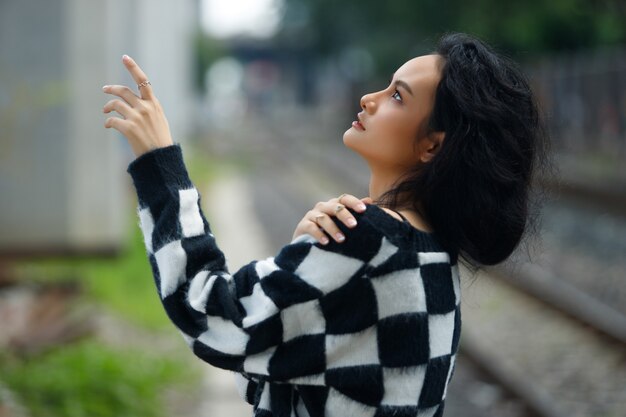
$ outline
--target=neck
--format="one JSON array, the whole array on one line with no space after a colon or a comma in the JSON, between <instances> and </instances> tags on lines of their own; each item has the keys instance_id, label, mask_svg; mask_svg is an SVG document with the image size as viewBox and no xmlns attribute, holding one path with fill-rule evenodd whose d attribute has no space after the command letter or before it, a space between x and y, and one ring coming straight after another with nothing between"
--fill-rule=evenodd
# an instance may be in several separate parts
<instances>
[{"instance_id":1,"label":"neck","mask_svg":"<svg viewBox=\"0 0 626 417\"><path fill-rule=\"evenodd\" d=\"M369 187L369 195L372 200L376 201L386 192L392 189L395 184L401 179L402 175L388 170L378 170L370 165L370 169L371 173ZM412 208L409 213L404 212L411 222L420 229L430 232L432 229L428 222L422 202L416 202L417 218L414 217L416 214Z\"/></svg>"},{"instance_id":2,"label":"neck","mask_svg":"<svg viewBox=\"0 0 626 417\"><path fill-rule=\"evenodd\" d=\"M371 173L369 187L369 194L370 198L374 201L378 200L384 193L392 189L393 187L400 178L399 174L386 171L376 170L371 167Z\"/></svg>"}]
</instances>

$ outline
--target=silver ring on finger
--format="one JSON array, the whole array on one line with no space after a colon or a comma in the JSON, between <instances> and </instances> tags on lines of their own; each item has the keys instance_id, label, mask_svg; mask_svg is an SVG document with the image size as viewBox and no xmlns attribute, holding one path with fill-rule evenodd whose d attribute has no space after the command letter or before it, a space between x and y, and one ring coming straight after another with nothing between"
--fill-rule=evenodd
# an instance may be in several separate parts
<instances>
[{"instance_id":1,"label":"silver ring on finger","mask_svg":"<svg viewBox=\"0 0 626 417\"><path fill-rule=\"evenodd\" d=\"M141 87L144 87L148 85L151 85L151 82L148 80L145 81L137 85L138 89L141 89Z\"/></svg>"},{"instance_id":2,"label":"silver ring on finger","mask_svg":"<svg viewBox=\"0 0 626 417\"><path fill-rule=\"evenodd\" d=\"M346 207L342 204L338 204L335 208L334 210L334 214L337 215L340 211L344 209Z\"/></svg>"},{"instance_id":3,"label":"silver ring on finger","mask_svg":"<svg viewBox=\"0 0 626 417\"><path fill-rule=\"evenodd\" d=\"M343 197L344 197L348 194L345 193L341 194L338 198L338 203L341 204L342 204L342 201L341 201Z\"/></svg>"}]
</instances>

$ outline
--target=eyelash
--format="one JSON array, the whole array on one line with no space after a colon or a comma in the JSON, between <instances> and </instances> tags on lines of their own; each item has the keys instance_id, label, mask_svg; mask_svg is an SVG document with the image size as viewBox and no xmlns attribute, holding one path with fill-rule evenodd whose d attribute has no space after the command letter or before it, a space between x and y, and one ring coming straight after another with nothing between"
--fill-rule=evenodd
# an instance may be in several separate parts
<instances>
[{"instance_id":1,"label":"eyelash","mask_svg":"<svg viewBox=\"0 0 626 417\"><path fill-rule=\"evenodd\" d=\"M397 94L399 98L399 100L396 99L396 100L401 102L402 101L402 97L397 89L396 89L394 93L393 95L392 93L392 97L396 96Z\"/></svg>"}]
</instances>

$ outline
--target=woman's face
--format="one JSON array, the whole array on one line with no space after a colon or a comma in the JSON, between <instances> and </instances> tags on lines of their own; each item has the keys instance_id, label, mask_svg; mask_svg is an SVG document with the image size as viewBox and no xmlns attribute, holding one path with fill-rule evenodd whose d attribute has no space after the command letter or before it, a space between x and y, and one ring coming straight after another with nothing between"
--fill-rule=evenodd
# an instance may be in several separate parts
<instances>
[{"instance_id":1,"label":"woman's face","mask_svg":"<svg viewBox=\"0 0 626 417\"><path fill-rule=\"evenodd\" d=\"M390 85L385 89L367 94L362 97L360 104L363 110L357 115L358 119L343 135L344 145L360 154L370 165L378 168L391 169L402 172L418 163L427 161L435 143L428 134L427 123L433 107L435 92L440 79L439 63L442 58L438 55L426 55L409 60L394 73Z\"/></svg>"}]
</instances>

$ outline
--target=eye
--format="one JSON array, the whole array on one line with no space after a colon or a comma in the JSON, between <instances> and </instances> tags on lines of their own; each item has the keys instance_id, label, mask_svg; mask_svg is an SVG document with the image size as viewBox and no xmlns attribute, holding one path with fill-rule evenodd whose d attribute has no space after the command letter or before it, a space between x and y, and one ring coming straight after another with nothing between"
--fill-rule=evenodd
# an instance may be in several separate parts
<instances>
[{"instance_id":1,"label":"eye","mask_svg":"<svg viewBox=\"0 0 626 417\"><path fill-rule=\"evenodd\" d=\"M402 98L397 88L392 96L394 99L400 102L402 102Z\"/></svg>"}]
</instances>

